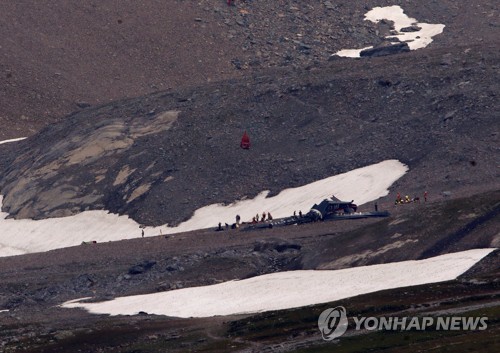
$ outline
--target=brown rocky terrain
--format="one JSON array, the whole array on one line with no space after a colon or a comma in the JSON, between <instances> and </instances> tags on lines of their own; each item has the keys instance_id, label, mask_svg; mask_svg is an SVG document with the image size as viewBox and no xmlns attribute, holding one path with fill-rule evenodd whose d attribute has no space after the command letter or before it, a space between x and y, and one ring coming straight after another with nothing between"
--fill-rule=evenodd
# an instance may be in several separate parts
<instances>
[{"instance_id":1,"label":"brown rocky terrain","mask_svg":"<svg viewBox=\"0 0 500 353\"><path fill-rule=\"evenodd\" d=\"M145 97L135 98L76 113L27 140L17 143L4 160L6 168L0 179L0 187L4 196L4 210L18 218L68 215L87 209L105 209L128 214L142 224L174 224L189 218L197 208L213 203L230 202L269 189L273 193L387 159L398 159L409 166L410 172L394 186L412 194L421 194L425 189L435 195L447 190L461 195L466 190L484 191L496 186L498 175L496 164L498 93L496 45L491 44L479 47L459 48L452 58L449 49L434 49L364 60L341 59L305 70L272 69L235 81L224 81L174 92L161 92ZM240 150L239 143L244 129L249 132L253 145L250 150ZM164 124L169 115L176 115L175 121Z\"/></svg>"},{"instance_id":2,"label":"brown rocky terrain","mask_svg":"<svg viewBox=\"0 0 500 353\"><path fill-rule=\"evenodd\" d=\"M437 2L377 1L372 0L359 3L348 1L319 1L314 4L302 1L275 1L271 2L235 1L235 6L227 7L225 0L202 0L194 1L178 0L138 2L109 0L96 2L92 1L75 4L62 1L45 0L34 3L5 2L0 5L1 28L0 47L2 55L0 60L1 82L0 109L1 139L28 135L74 111L90 106L100 105L126 97L134 97L157 91L202 84L232 77L241 77L268 67L302 68L314 63L326 61L330 55L341 49L361 47L381 41L380 36L387 31L387 26L379 28L362 20L365 12L376 6L401 5L409 16L428 23L442 23L446 25L445 35L436 36L430 48L479 45L498 41L498 9L493 1L472 2L445 0Z\"/></svg>"},{"instance_id":3,"label":"brown rocky terrain","mask_svg":"<svg viewBox=\"0 0 500 353\"><path fill-rule=\"evenodd\" d=\"M201 230L188 233L61 249L46 253L0 258L0 309L10 310L0 313L0 352L24 352L305 351L404 351L445 350L497 352L499 347L498 250L456 281L380 292L324 305L254 315L203 319L175 319L144 314L130 317L93 316L82 311L57 308L63 301L88 296L101 299L201 285L279 271L302 269L332 269L422 258L468 249L499 246L498 223L499 13L495 1L318 1L235 1L235 7L216 0L120 1L109 0L78 3L45 0L34 3L4 1L0 6L0 140L30 135L25 141L0 145L0 194L4 195L3 210L16 218L40 218L69 215L89 209L105 209L128 215L144 225L177 224L201 206L251 197L268 188L272 193L387 159L397 159L409 166L409 172L393 185L390 196L378 200L379 207L392 212L388 219L316 223L294 227L251 232ZM345 305L352 315L409 315L415 313L489 316L489 329L481 332L361 333L348 336L335 343L324 343L317 329L317 317L326 306ZM338 50L382 44L392 24L364 22L363 15L374 6L398 5L420 22L446 24L444 31L425 49L386 56L351 59L330 56ZM394 207L395 191L419 196L427 189L431 202ZM238 142L246 129L252 141L251 150L241 150Z\"/></svg>"}]
</instances>

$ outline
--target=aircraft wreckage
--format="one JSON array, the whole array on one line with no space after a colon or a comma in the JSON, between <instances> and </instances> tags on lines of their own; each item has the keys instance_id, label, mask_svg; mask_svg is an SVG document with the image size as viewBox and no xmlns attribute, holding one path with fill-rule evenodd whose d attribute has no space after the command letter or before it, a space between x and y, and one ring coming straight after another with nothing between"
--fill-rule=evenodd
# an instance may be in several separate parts
<instances>
[{"instance_id":1,"label":"aircraft wreckage","mask_svg":"<svg viewBox=\"0 0 500 353\"><path fill-rule=\"evenodd\" d=\"M269 228L308 223L322 221L339 220L356 219L376 217L389 217L389 211L380 211L376 210L371 212L357 212L357 205L352 201L341 201L333 196L331 199L325 199L318 204L313 205L309 212L305 214L297 216L298 215L253 223L243 223L241 226L241 230L249 230Z\"/></svg>"}]
</instances>

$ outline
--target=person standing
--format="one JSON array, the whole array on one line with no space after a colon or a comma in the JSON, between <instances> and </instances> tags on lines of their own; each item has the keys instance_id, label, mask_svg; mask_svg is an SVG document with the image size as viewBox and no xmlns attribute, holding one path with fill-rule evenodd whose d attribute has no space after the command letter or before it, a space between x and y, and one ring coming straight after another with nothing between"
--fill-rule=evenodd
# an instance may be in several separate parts
<instances>
[{"instance_id":1,"label":"person standing","mask_svg":"<svg viewBox=\"0 0 500 353\"><path fill-rule=\"evenodd\" d=\"M144 230L145 229L142 229L141 234L142 234L142 238L144 238L144 233L145 235Z\"/></svg>"},{"instance_id":2,"label":"person standing","mask_svg":"<svg viewBox=\"0 0 500 353\"><path fill-rule=\"evenodd\" d=\"M428 194L426 190L424 193L424 202L427 202L427 196Z\"/></svg>"}]
</instances>

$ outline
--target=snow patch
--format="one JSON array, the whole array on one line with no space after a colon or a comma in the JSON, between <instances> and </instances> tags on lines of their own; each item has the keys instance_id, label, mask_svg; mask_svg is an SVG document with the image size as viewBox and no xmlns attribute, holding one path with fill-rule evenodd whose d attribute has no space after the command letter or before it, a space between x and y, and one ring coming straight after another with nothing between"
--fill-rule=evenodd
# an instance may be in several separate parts
<instances>
[{"instance_id":1,"label":"snow patch","mask_svg":"<svg viewBox=\"0 0 500 353\"><path fill-rule=\"evenodd\" d=\"M185 231L195 229L212 227L219 222L231 224L235 222L235 216L240 215L242 221L250 221L257 213L270 212L274 218L287 217L300 210L305 213L315 204L334 195L341 200L353 200L359 205L369 202L389 194L388 188L397 180L407 172L408 167L396 160L388 160L314 182L300 187L282 190L277 196L267 198L269 191L264 191L252 199L238 201L229 205L215 204L198 209L191 219L179 225L176 230Z\"/></svg>"},{"instance_id":2,"label":"snow patch","mask_svg":"<svg viewBox=\"0 0 500 353\"><path fill-rule=\"evenodd\" d=\"M188 288L158 293L117 298L113 300L96 303L83 303L81 298L60 304L64 308L83 308L93 314L126 315L135 315L141 311L153 314L187 318L192 317L209 317L213 316L255 313L273 310L280 310L328 302L381 290L453 280L466 271L495 249L476 249L415 261L408 261L329 271L295 271L274 273L243 280L226 282L214 285Z\"/></svg>"},{"instance_id":3,"label":"snow patch","mask_svg":"<svg viewBox=\"0 0 500 353\"><path fill-rule=\"evenodd\" d=\"M269 212L276 218L292 215L294 210L306 212L315 204L333 195L344 200L355 200L357 204L362 204L387 195L388 189L393 183L407 172L408 167L396 160L389 160L321 180L296 188L285 189L274 197L267 197L269 191L264 191L253 199L238 201L229 205L216 204L197 209L192 218L176 227L161 226L144 228L145 236L175 233L213 227L219 222L231 224L235 222L235 217L238 213L243 221L251 220L256 213ZM140 225L127 216L121 216L104 211L84 211L74 216L36 220L25 219L17 220L8 218L8 213L0 212L0 256L7 256L46 251L54 249L79 245L84 241L106 242L141 237ZM4 196L0 195L0 208Z\"/></svg>"},{"instance_id":4,"label":"snow patch","mask_svg":"<svg viewBox=\"0 0 500 353\"><path fill-rule=\"evenodd\" d=\"M20 141L25 139L28 137L20 137L22 138L17 138L11 139L0 141L0 144L2 144L14 142Z\"/></svg>"},{"instance_id":5,"label":"snow patch","mask_svg":"<svg viewBox=\"0 0 500 353\"><path fill-rule=\"evenodd\" d=\"M393 44L400 42L406 42L411 50L414 50L426 47L432 42L432 37L443 32L445 25L441 24L430 24L417 22L416 19L408 17L400 6L394 5L395 6L380 7L376 7L369 11L365 15L365 19L374 23L377 23L385 19L394 22L394 26L397 34L386 36L385 38ZM355 58L359 57L362 50L373 48L373 46L369 46L361 49L347 49L341 50L334 54L338 56ZM415 26L413 25L420 27L420 30L411 32L402 32L401 29L408 27ZM399 40L395 42L394 37Z\"/></svg>"},{"instance_id":6,"label":"snow patch","mask_svg":"<svg viewBox=\"0 0 500 353\"><path fill-rule=\"evenodd\" d=\"M342 57L356 58L361 56L360 55L361 51L373 48L373 46L369 46L361 49L344 49L339 51L334 54L335 55Z\"/></svg>"}]
</instances>

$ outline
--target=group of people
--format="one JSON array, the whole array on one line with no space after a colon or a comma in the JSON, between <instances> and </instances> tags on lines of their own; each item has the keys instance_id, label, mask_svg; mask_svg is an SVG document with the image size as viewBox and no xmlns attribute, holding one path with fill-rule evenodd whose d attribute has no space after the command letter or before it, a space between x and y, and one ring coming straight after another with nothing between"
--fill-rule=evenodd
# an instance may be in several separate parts
<instances>
[{"instance_id":1,"label":"group of people","mask_svg":"<svg viewBox=\"0 0 500 353\"><path fill-rule=\"evenodd\" d=\"M254 224L260 222L270 221L274 219L273 218L269 211L266 216L266 212L263 212L259 221L259 214L252 218L252 222L250 223Z\"/></svg>"},{"instance_id":2,"label":"group of people","mask_svg":"<svg viewBox=\"0 0 500 353\"><path fill-rule=\"evenodd\" d=\"M410 203L415 202L420 203L420 197L417 196L412 198L411 199L409 195L407 195L403 198L399 192L398 191L397 196L395 201L395 205L402 204ZM424 198L424 202L427 202L428 194L426 190L423 195Z\"/></svg>"},{"instance_id":3,"label":"group of people","mask_svg":"<svg viewBox=\"0 0 500 353\"><path fill-rule=\"evenodd\" d=\"M270 212L263 212L262 215L257 214L257 215L253 217L251 222L247 222L249 223L254 224L261 222L270 221L274 220ZM220 231L231 228L232 229L238 229L241 223L241 219L240 215L236 215L236 222L231 225L227 224L226 222L224 228L221 222L218 223L218 228L217 226L216 231ZM245 224L245 222L242 223Z\"/></svg>"}]
</instances>

